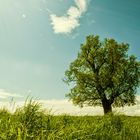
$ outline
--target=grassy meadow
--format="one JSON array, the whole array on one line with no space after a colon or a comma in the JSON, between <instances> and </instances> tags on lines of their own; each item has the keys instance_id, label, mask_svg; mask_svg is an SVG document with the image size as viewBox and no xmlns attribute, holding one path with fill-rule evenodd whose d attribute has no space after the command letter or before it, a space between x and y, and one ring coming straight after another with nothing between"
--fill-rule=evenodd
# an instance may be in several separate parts
<instances>
[{"instance_id":1,"label":"grassy meadow","mask_svg":"<svg viewBox=\"0 0 140 140\"><path fill-rule=\"evenodd\" d=\"M31 102L25 103L24 107L19 108L13 113L9 112L6 108L1 109L0 112L0 140L140 140L140 117L133 117L121 115L112 115L112 114L104 116L73 116L65 115L55 116L50 114L52 113L44 111L39 103L33 101L29 101Z\"/></svg>"}]
</instances>

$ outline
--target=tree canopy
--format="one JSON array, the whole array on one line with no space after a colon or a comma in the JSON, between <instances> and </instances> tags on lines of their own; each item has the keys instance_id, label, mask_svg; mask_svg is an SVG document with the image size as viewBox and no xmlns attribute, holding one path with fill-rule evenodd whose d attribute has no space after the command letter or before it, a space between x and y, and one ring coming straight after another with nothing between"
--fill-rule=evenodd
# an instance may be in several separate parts
<instances>
[{"instance_id":1,"label":"tree canopy","mask_svg":"<svg viewBox=\"0 0 140 140\"><path fill-rule=\"evenodd\" d=\"M74 102L73 103L82 107L83 105L96 106L102 106L105 114L112 111L112 106L117 107L128 105L135 105L135 98L136 92L140 82L140 63L134 55L128 55L129 44L123 43L119 43L113 39L105 39L102 41L99 40L99 36L89 35L86 39L85 43L81 45L81 49L76 59L70 64L69 69L65 73L65 82L71 85L72 87L69 94L67 94L67 97Z\"/></svg>"}]
</instances>

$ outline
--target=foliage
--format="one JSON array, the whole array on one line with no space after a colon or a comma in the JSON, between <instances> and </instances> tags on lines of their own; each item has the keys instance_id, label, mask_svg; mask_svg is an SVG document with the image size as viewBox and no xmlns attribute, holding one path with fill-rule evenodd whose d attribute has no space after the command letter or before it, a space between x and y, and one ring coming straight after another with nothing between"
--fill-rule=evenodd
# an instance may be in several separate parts
<instances>
[{"instance_id":1,"label":"foliage","mask_svg":"<svg viewBox=\"0 0 140 140\"><path fill-rule=\"evenodd\" d=\"M115 115L109 114L105 116L69 116L67 115L53 116L41 109L41 105L35 102L30 102L25 104L25 106L21 108L16 110L14 113L10 113L9 111L5 109L1 109L0 112L0 140L110 140L114 139L121 140L131 140L140 139L140 117L130 117L121 115Z\"/></svg>"},{"instance_id":2,"label":"foliage","mask_svg":"<svg viewBox=\"0 0 140 140\"><path fill-rule=\"evenodd\" d=\"M81 50L78 54L77 58L71 63L69 69L65 73L65 77L64 81L69 84L71 84L72 88L70 92L67 96L72 100L74 104L79 105L82 107L83 105L96 106L96 105L103 106L105 114L111 110L111 106L118 107L126 105L135 105L135 96L136 90L139 85L140 81L140 62L137 61L134 55L129 56L127 52L128 52L129 46L130 45L122 43L118 43L113 39L106 39L101 42L98 36L89 35L86 39L86 43L81 45Z\"/></svg>"}]
</instances>

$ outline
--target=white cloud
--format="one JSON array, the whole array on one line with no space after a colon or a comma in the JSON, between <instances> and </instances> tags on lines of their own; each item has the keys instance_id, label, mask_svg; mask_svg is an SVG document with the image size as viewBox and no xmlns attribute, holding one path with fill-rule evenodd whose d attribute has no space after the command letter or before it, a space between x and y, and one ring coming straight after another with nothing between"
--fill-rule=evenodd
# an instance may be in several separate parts
<instances>
[{"instance_id":1,"label":"white cloud","mask_svg":"<svg viewBox=\"0 0 140 140\"><path fill-rule=\"evenodd\" d=\"M87 7L87 0L75 0L76 5L77 5L81 12L85 12Z\"/></svg>"},{"instance_id":2,"label":"white cloud","mask_svg":"<svg viewBox=\"0 0 140 140\"><path fill-rule=\"evenodd\" d=\"M58 17L55 15L51 15L51 18L53 22L52 23L54 32L57 33L71 33L71 31L80 25L78 21L79 20L74 19L76 18L67 17L63 16L64 17Z\"/></svg>"},{"instance_id":3,"label":"white cloud","mask_svg":"<svg viewBox=\"0 0 140 140\"><path fill-rule=\"evenodd\" d=\"M59 114L63 114L78 115L103 115L103 108L101 107L87 107L79 108L78 106L74 106L72 103L67 100L39 100L39 102L43 104L44 108L48 109L52 109L52 113L56 114L55 115ZM140 116L140 96L138 96L136 97L137 101L137 104L133 106L126 106L122 108L113 108L113 111L127 115L133 116L136 115Z\"/></svg>"},{"instance_id":4,"label":"white cloud","mask_svg":"<svg viewBox=\"0 0 140 140\"><path fill-rule=\"evenodd\" d=\"M54 32L54 33L59 34L57 33L61 33L65 34L70 33L76 28L79 26L80 26L80 22L79 21L83 13L86 11L87 7L87 2L88 4L87 0L75 0L75 2L76 6L72 6L67 10L66 14L62 16L58 16L54 14L50 14L51 24L53 28Z\"/></svg>"},{"instance_id":5,"label":"white cloud","mask_svg":"<svg viewBox=\"0 0 140 140\"><path fill-rule=\"evenodd\" d=\"M7 92L6 90L2 89L0 89L0 97L1 99L5 99L9 97L23 97L21 95L13 93Z\"/></svg>"},{"instance_id":6,"label":"white cloud","mask_svg":"<svg viewBox=\"0 0 140 140\"><path fill-rule=\"evenodd\" d=\"M54 115L64 114L75 115L103 115L103 108L101 107L89 107L79 108L78 106L74 106L72 103L65 99L63 100L57 100L53 99L55 100L35 100L38 102L42 104L43 108L50 112L51 109L51 113ZM118 114L123 114L133 116L140 116L140 96L137 96L137 101L138 101L136 105L132 106L126 106L122 108L113 108L113 111L120 113ZM24 105L24 101L19 101L14 104L14 107L10 104L7 102L0 102L0 106L2 107L3 106L10 108L8 109L14 112L16 107L22 106Z\"/></svg>"}]
</instances>

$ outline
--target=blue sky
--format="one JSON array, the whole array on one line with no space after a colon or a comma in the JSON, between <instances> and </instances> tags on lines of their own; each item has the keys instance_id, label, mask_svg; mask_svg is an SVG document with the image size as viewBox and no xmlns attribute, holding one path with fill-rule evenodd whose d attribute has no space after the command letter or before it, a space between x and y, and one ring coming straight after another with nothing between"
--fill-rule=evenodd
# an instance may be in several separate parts
<instances>
[{"instance_id":1,"label":"blue sky","mask_svg":"<svg viewBox=\"0 0 140 140\"><path fill-rule=\"evenodd\" d=\"M139 48L140 40L140 1L138 0L99 0L1 0L0 3L0 98L5 99L8 97L20 97L25 98L29 95L36 98L43 99L65 99L65 94L69 92L69 88L62 80L64 77L64 73L74 58L76 58L81 43L85 42L85 37L90 34L95 34L100 35L101 39L106 38L114 38L120 42L126 42L130 44L130 54L135 54L140 61L140 46Z\"/></svg>"}]
</instances>

